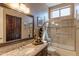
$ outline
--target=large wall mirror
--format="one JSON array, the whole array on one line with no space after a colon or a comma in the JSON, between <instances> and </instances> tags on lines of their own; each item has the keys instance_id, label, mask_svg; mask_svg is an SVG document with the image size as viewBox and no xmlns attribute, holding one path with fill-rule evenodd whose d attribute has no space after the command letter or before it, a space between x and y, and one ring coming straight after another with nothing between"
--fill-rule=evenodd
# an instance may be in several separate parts
<instances>
[{"instance_id":1,"label":"large wall mirror","mask_svg":"<svg viewBox=\"0 0 79 59\"><path fill-rule=\"evenodd\" d=\"M6 15L6 41L18 40L22 39L20 40L25 39L29 38L29 39L34 37L34 17L32 16L28 16L28 15L24 17L18 17L10 15Z\"/></svg>"},{"instance_id":2,"label":"large wall mirror","mask_svg":"<svg viewBox=\"0 0 79 59\"><path fill-rule=\"evenodd\" d=\"M27 17L23 17L23 21L24 29L26 29L26 33L28 38L33 38L34 36L34 17L32 16L25 16ZM25 35L25 37L26 37L26 36Z\"/></svg>"}]
</instances>

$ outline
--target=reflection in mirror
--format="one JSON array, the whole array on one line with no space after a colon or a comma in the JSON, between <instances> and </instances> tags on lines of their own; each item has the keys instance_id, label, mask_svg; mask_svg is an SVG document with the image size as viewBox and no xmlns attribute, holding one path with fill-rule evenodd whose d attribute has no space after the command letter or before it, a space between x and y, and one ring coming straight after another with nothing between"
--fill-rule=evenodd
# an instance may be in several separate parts
<instances>
[{"instance_id":1,"label":"reflection in mirror","mask_svg":"<svg viewBox=\"0 0 79 59\"><path fill-rule=\"evenodd\" d=\"M6 41L10 41L23 39L30 38L28 39L33 38L33 17L27 16L21 17L23 18L19 17L10 15L6 15ZM22 21L23 21L23 22L22 23ZM21 25L22 25L22 26L21 27Z\"/></svg>"},{"instance_id":2,"label":"reflection in mirror","mask_svg":"<svg viewBox=\"0 0 79 59\"><path fill-rule=\"evenodd\" d=\"M27 31L26 32L28 38L32 38L33 36L33 26L34 28L33 23L33 17L25 16L27 17L23 17L24 21L23 19L24 27Z\"/></svg>"}]
</instances>

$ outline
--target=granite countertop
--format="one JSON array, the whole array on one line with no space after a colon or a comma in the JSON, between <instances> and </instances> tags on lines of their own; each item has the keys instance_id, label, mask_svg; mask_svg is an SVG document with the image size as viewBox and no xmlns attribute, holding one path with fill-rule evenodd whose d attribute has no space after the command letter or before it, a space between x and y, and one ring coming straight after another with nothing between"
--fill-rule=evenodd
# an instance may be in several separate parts
<instances>
[{"instance_id":1,"label":"granite countertop","mask_svg":"<svg viewBox=\"0 0 79 59\"><path fill-rule=\"evenodd\" d=\"M0 56L34 56L38 53L49 44L45 43L44 44L38 45L34 46L36 45L30 44L26 45L18 48L16 49L3 54Z\"/></svg>"}]
</instances>

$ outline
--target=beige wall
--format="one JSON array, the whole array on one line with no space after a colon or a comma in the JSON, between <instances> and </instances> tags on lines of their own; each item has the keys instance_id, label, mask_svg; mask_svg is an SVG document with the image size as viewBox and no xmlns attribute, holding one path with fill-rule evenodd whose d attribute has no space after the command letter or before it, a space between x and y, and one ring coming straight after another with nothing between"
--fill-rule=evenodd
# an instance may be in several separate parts
<instances>
[{"instance_id":1,"label":"beige wall","mask_svg":"<svg viewBox=\"0 0 79 59\"><path fill-rule=\"evenodd\" d=\"M0 7L0 43L4 42L3 41L3 9L4 8Z\"/></svg>"}]
</instances>

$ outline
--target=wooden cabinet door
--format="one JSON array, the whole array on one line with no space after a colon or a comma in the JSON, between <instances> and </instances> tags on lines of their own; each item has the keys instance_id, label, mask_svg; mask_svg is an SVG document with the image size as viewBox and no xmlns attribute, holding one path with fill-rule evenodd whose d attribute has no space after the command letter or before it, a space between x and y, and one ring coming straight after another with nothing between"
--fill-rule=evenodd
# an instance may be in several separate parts
<instances>
[{"instance_id":1,"label":"wooden cabinet door","mask_svg":"<svg viewBox=\"0 0 79 59\"><path fill-rule=\"evenodd\" d=\"M13 24L12 16L8 16L7 14L6 19L6 40L8 41L12 39L12 26L13 28L12 24L13 26L12 22Z\"/></svg>"},{"instance_id":2,"label":"wooden cabinet door","mask_svg":"<svg viewBox=\"0 0 79 59\"><path fill-rule=\"evenodd\" d=\"M9 41L17 39L21 39L21 18L19 17L8 15L6 17L6 41Z\"/></svg>"},{"instance_id":3,"label":"wooden cabinet door","mask_svg":"<svg viewBox=\"0 0 79 59\"><path fill-rule=\"evenodd\" d=\"M21 37L21 18L17 17L15 19L15 25L14 29L15 35L15 39L20 39Z\"/></svg>"}]
</instances>

